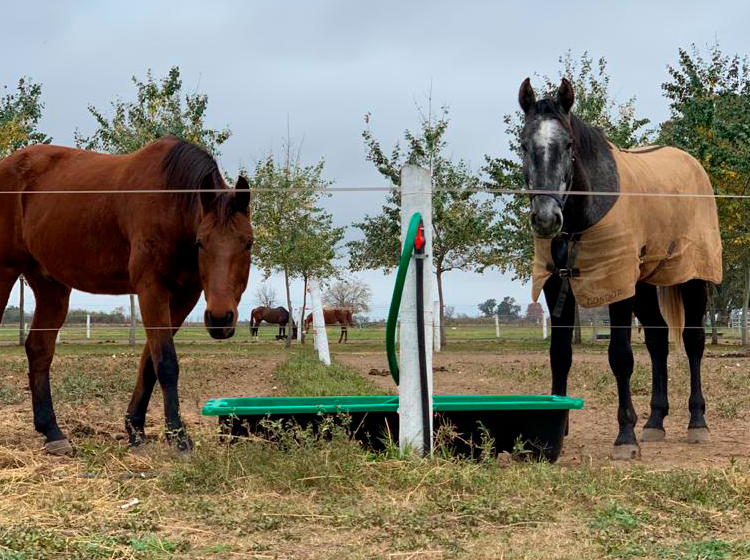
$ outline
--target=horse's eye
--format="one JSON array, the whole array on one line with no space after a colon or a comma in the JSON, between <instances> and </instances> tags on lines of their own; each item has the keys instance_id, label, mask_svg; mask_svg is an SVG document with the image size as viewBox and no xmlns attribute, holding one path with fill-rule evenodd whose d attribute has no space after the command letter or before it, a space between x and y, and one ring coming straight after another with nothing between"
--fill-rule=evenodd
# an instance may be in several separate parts
<instances>
[{"instance_id":1,"label":"horse's eye","mask_svg":"<svg viewBox=\"0 0 750 560\"><path fill-rule=\"evenodd\" d=\"M572 148L572 141L568 141L566 145L566 149L569 150L573 149Z\"/></svg>"},{"instance_id":2,"label":"horse's eye","mask_svg":"<svg viewBox=\"0 0 750 560\"><path fill-rule=\"evenodd\" d=\"M246 252L247 251L250 251L252 248L253 243L252 241L248 241L245 247Z\"/></svg>"},{"instance_id":3,"label":"horse's eye","mask_svg":"<svg viewBox=\"0 0 750 560\"><path fill-rule=\"evenodd\" d=\"M521 147L524 152L528 152L528 146L526 142L522 142L521 145Z\"/></svg>"},{"instance_id":4,"label":"horse's eye","mask_svg":"<svg viewBox=\"0 0 750 560\"><path fill-rule=\"evenodd\" d=\"M195 246L200 249L203 249L204 247L201 241L196 241Z\"/></svg>"}]
</instances>

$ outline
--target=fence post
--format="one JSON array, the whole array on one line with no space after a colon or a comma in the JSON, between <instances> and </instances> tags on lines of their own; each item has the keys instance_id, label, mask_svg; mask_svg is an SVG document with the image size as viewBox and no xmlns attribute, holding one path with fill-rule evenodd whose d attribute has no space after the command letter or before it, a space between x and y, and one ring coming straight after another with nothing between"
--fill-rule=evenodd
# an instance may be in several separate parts
<instances>
[{"instance_id":1,"label":"fence post","mask_svg":"<svg viewBox=\"0 0 750 560\"><path fill-rule=\"evenodd\" d=\"M331 365L330 355L321 297L319 286L317 279L309 279L309 285L313 315L314 339L314 344L317 351L319 359L327 366Z\"/></svg>"},{"instance_id":2,"label":"fence post","mask_svg":"<svg viewBox=\"0 0 750 560\"><path fill-rule=\"evenodd\" d=\"M433 346L435 352L441 352L441 338L440 333L441 326L440 317L440 301L433 301Z\"/></svg>"},{"instance_id":3,"label":"fence post","mask_svg":"<svg viewBox=\"0 0 750 560\"><path fill-rule=\"evenodd\" d=\"M136 318L135 309L135 295L130 293L130 320L129 345L135 345Z\"/></svg>"},{"instance_id":4,"label":"fence post","mask_svg":"<svg viewBox=\"0 0 750 560\"><path fill-rule=\"evenodd\" d=\"M494 314L495 332L495 336L497 341L501 340L500 339L500 329L499 316L496 314Z\"/></svg>"},{"instance_id":5,"label":"fence post","mask_svg":"<svg viewBox=\"0 0 750 560\"><path fill-rule=\"evenodd\" d=\"M542 338L546 340L548 336L548 333L547 318L543 308L542 309Z\"/></svg>"},{"instance_id":6,"label":"fence post","mask_svg":"<svg viewBox=\"0 0 750 560\"><path fill-rule=\"evenodd\" d=\"M432 449L432 345L428 343L433 329L432 305L424 305L424 331L428 411L423 411L417 323L416 269L413 256L412 261L408 269L401 303L400 314L403 319L400 336L399 430L399 444L402 455L407 449L411 449L423 455L425 440L429 440L429 449ZM401 245L404 242L410 221L415 211L422 215L425 239L423 287L423 302L432 302L432 196L431 175L428 170L414 165L406 165L401 168ZM423 412L429 417L429 434L424 434Z\"/></svg>"},{"instance_id":7,"label":"fence post","mask_svg":"<svg viewBox=\"0 0 750 560\"><path fill-rule=\"evenodd\" d=\"M86 337L89 341L91 338L91 317L89 313L87 313L86 320Z\"/></svg>"}]
</instances>

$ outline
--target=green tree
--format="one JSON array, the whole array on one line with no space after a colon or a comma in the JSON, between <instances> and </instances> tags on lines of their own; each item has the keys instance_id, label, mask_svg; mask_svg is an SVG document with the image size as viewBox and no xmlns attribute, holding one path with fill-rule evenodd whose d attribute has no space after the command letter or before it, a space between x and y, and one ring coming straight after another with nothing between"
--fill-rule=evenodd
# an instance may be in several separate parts
<instances>
[{"instance_id":1,"label":"green tree","mask_svg":"<svg viewBox=\"0 0 750 560\"><path fill-rule=\"evenodd\" d=\"M46 144L51 143L51 137L37 130L42 115L43 105L41 98L42 92L41 85L33 82L26 78L20 78L16 90L6 93L0 100L0 158L4 157L17 150L29 145L41 143ZM25 331L26 315L23 311L25 282L22 276L19 283L19 301L21 309L19 313L19 344L23 344L25 340ZM7 86L3 86L4 90L8 90Z\"/></svg>"},{"instance_id":2,"label":"green tree","mask_svg":"<svg viewBox=\"0 0 750 560\"><path fill-rule=\"evenodd\" d=\"M490 198L474 191L481 186L479 178L464 160L453 161L446 155L447 143L444 137L449 124L448 111L444 106L436 120L431 114L425 115L420 111L420 129L417 134L407 130L404 134L405 149L398 142L390 153L386 153L369 129L370 115L365 116L366 127L363 136L368 153L367 158L392 185L381 212L375 216L367 215L362 222L354 224L363 234L363 238L348 243L351 270L380 269L388 272L397 266L400 251L400 169L405 164L415 164L432 170L433 193L432 202L433 248L433 265L437 281L442 326L444 322L443 274L453 270L482 271L501 262L501 258L496 248L499 234L495 209ZM444 340L444 328L440 335Z\"/></svg>"},{"instance_id":3,"label":"green tree","mask_svg":"<svg viewBox=\"0 0 750 560\"><path fill-rule=\"evenodd\" d=\"M14 91L7 92L9 86L2 86L6 93L0 100L0 158L26 146L39 143L46 144L51 143L51 137L39 131L38 126L44 106L41 100L42 87L27 78L20 78Z\"/></svg>"},{"instance_id":4,"label":"green tree","mask_svg":"<svg viewBox=\"0 0 750 560\"><path fill-rule=\"evenodd\" d=\"M75 130L75 141L77 146L87 149L121 154L134 152L150 142L166 135L173 135L204 147L215 155L219 155L218 147L230 137L231 131L227 128L219 130L208 128L204 124L209 96L198 93L183 95L179 67L173 66L162 80L157 82L149 69L144 82L132 76L136 91L136 101L117 100L111 103L112 116L108 118L103 112L89 104L88 110L97 122L97 129L91 136L85 137Z\"/></svg>"},{"instance_id":5,"label":"green tree","mask_svg":"<svg viewBox=\"0 0 750 560\"><path fill-rule=\"evenodd\" d=\"M495 312L497 305L497 301L494 299L489 299L484 302L478 305L478 307L483 316L488 317L492 316Z\"/></svg>"},{"instance_id":6,"label":"green tree","mask_svg":"<svg viewBox=\"0 0 750 560\"><path fill-rule=\"evenodd\" d=\"M306 281L312 277L324 279L338 276L338 272L334 265L337 254L337 247L343 237L344 229L333 226L331 216L318 205L329 182L323 178L324 160L309 166L300 166L299 158L293 159L288 148L286 155L281 161L271 154L257 163L250 182L252 188L258 189L253 199L253 218L255 233L254 258L267 279L274 271L283 275L288 308L292 311L290 289L290 281L296 277L304 280L303 308L306 301ZM291 343L292 330L288 329L287 346Z\"/></svg>"},{"instance_id":7,"label":"green tree","mask_svg":"<svg viewBox=\"0 0 750 560\"><path fill-rule=\"evenodd\" d=\"M518 321L520 318L520 312L521 308L513 297L507 296L498 304L496 313L500 316L501 321L514 322Z\"/></svg>"},{"instance_id":8,"label":"green tree","mask_svg":"<svg viewBox=\"0 0 750 560\"><path fill-rule=\"evenodd\" d=\"M661 125L659 136L661 142L682 148L693 155L707 170L716 195L750 195L750 61L747 56L724 54L718 44L710 46L705 57L694 44L690 49L679 49L677 66L668 66L670 79L661 86L670 104L670 118ZM750 210L750 202L740 198L717 198L717 205L724 252L724 279L721 286L714 287L711 292L710 313L714 333L713 342L717 343L716 319L727 319L731 310L741 306L743 312L743 345L748 346L747 308L750 297L750 224L747 217Z\"/></svg>"}]
</instances>

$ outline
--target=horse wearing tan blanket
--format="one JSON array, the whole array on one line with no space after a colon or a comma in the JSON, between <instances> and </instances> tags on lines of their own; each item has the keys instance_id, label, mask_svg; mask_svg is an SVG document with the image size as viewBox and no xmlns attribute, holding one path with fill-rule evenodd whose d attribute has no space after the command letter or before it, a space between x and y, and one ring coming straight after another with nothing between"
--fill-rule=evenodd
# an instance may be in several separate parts
<instances>
[{"instance_id":1,"label":"horse wearing tan blanket","mask_svg":"<svg viewBox=\"0 0 750 560\"><path fill-rule=\"evenodd\" d=\"M607 141L601 130L587 125L570 112L575 97L570 83L564 78L555 99L537 101L528 78L521 86L518 100L525 114L525 124L521 134L525 180L532 193L530 218L535 250L532 289L534 302L543 290L551 313L552 330L550 351L553 394L565 395L572 358L572 334L576 301L584 307L609 306L611 329L609 361L617 382L619 432L612 455L616 459L636 458L641 454L634 430L637 419L629 390L634 361L630 344L632 313L644 326L646 343L652 362L652 388L651 413L642 435L643 441L662 441L665 436L663 420L668 413L667 380L668 332L681 332L691 372L690 414L688 442L699 442L709 440L701 384L700 367L705 341L703 325L707 301L707 281L718 283L722 280L721 242L715 201L708 175L694 158L680 150L663 146L622 151Z\"/></svg>"}]
</instances>

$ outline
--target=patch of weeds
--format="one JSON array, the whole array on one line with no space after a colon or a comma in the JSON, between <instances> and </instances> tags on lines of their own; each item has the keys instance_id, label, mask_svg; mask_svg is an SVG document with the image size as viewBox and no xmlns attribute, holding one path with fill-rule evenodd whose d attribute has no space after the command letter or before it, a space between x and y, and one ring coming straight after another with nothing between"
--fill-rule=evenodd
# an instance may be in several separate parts
<instances>
[{"instance_id":1,"label":"patch of weeds","mask_svg":"<svg viewBox=\"0 0 750 560\"><path fill-rule=\"evenodd\" d=\"M734 419L738 418L740 413L741 403L735 400L731 400L726 398L719 402L714 405L716 411L720 417L728 419Z\"/></svg>"},{"instance_id":2,"label":"patch of weeds","mask_svg":"<svg viewBox=\"0 0 750 560\"><path fill-rule=\"evenodd\" d=\"M179 543L153 535L147 535L140 538L132 537L129 541L130 547L136 552L153 554L173 554L179 552L184 552L187 548L185 543Z\"/></svg>"},{"instance_id":3,"label":"patch of weeds","mask_svg":"<svg viewBox=\"0 0 750 560\"><path fill-rule=\"evenodd\" d=\"M56 531L35 527L16 526L1 528L0 546L3 550L4 558L30 560L53 558L64 558L74 560L92 560L116 558L120 558L117 543L114 539L103 535L88 534L79 538L72 538L60 531Z\"/></svg>"},{"instance_id":4,"label":"patch of weeds","mask_svg":"<svg viewBox=\"0 0 750 560\"><path fill-rule=\"evenodd\" d=\"M388 392L375 386L370 380L355 370L349 367L334 361L329 367L325 365L317 358L312 349L300 349L275 369L274 374L287 394L299 396L347 395L370 394L388 394Z\"/></svg>"},{"instance_id":5,"label":"patch of weeds","mask_svg":"<svg viewBox=\"0 0 750 560\"><path fill-rule=\"evenodd\" d=\"M62 376L55 386L53 394L55 398L67 403L78 404L89 401L94 397L101 398L107 400L109 396L103 378L99 376L90 375L89 374L71 374Z\"/></svg>"},{"instance_id":6,"label":"patch of weeds","mask_svg":"<svg viewBox=\"0 0 750 560\"><path fill-rule=\"evenodd\" d=\"M658 546L655 551L655 556L661 559L668 560L731 560L737 558L747 558L750 553L750 542L733 543L717 539L712 540L695 542L687 542L668 547Z\"/></svg>"},{"instance_id":7,"label":"patch of weeds","mask_svg":"<svg viewBox=\"0 0 750 560\"><path fill-rule=\"evenodd\" d=\"M0 385L0 405L11 405L20 403L23 399L22 393L14 387L5 385Z\"/></svg>"}]
</instances>

